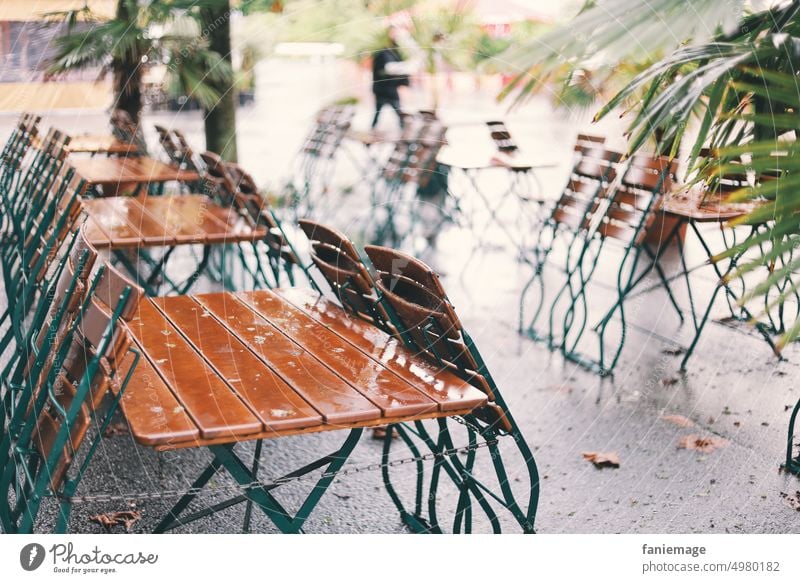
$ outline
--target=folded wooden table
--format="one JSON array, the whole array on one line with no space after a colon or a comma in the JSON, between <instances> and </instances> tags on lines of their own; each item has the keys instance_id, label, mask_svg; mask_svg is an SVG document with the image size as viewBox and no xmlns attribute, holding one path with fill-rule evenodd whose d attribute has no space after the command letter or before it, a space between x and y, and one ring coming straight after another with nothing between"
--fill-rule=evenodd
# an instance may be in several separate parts
<instances>
[{"instance_id":1,"label":"folded wooden table","mask_svg":"<svg viewBox=\"0 0 800 583\"><path fill-rule=\"evenodd\" d=\"M88 215L85 231L87 239L96 249L108 249L114 253L117 261L144 287L149 295L157 295L157 290L151 288L157 280L164 279L164 270L170 255L178 246L196 244L205 245L203 256L193 274L182 284L166 281L183 294L208 264L210 246L261 241L267 236L267 228L253 225L234 208L220 206L204 195L175 195L83 199L83 205ZM142 275L139 266L130 256L130 250L138 250L137 260L148 262L149 274ZM168 248L166 252L159 260L152 259L146 249L156 247Z\"/></svg>"},{"instance_id":2,"label":"folded wooden table","mask_svg":"<svg viewBox=\"0 0 800 583\"><path fill-rule=\"evenodd\" d=\"M145 156L129 157L93 157L89 158L69 157L68 164L73 167L77 175L84 180L94 189L100 187L116 191L120 185L134 185L135 189L133 194L137 194L149 185L163 186L164 183L173 181L184 182L193 182L198 181L200 177L196 172L179 168Z\"/></svg>"},{"instance_id":3,"label":"folded wooden table","mask_svg":"<svg viewBox=\"0 0 800 583\"><path fill-rule=\"evenodd\" d=\"M229 506L253 500L284 532L297 532L352 452L364 427L466 414L487 403L487 395L454 375L404 347L401 343L365 321L354 318L337 305L308 289L288 289L143 299L128 326L142 356L122 397L121 407L135 440L158 450L205 447L214 455L213 461L155 530L163 532ZM288 513L270 493L276 484L265 485L258 481L258 461L251 470L233 449L237 442L256 440L259 459L261 439L341 429L349 433L340 449L288 474L293 479L318 470L324 470L297 514ZM190 515L181 514L222 467L248 492Z\"/></svg>"}]
</instances>

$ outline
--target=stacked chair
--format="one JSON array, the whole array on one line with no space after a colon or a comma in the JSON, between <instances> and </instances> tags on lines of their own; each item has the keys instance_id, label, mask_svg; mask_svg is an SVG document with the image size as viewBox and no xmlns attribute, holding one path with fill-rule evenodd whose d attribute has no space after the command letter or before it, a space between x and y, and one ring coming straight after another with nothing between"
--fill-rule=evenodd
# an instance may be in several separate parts
<instances>
[{"instance_id":1,"label":"stacked chair","mask_svg":"<svg viewBox=\"0 0 800 583\"><path fill-rule=\"evenodd\" d=\"M133 120L127 111L120 109L116 109L112 111L110 119L111 130L113 135L121 141L127 144L134 144L136 147L136 151L129 155L148 155L148 147L143 132L142 127Z\"/></svg>"},{"instance_id":2,"label":"stacked chair","mask_svg":"<svg viewBox=\"0 0 800 583\"><path fill-rule=\"evenodd\" d=\"M435 272L422 262L407 254L382 246L367 246L365 250L374 269L367 268L352 242L342 233L330 227L306 219L299 223L311 242L313 262L342 306L355 316L373 323L440 367L450 370L488 396L488 405L462 418L442 418L432 425L422 422L388 425L385 436L383 458L384 484L406 525L415 532L471 532L477 523L484 522L493 532L501 532L505 518L526 532L533 532L539 493L539 479L533 455L478 350L459 319ZM403 446L418 458L411 478L400 481L415 483L415 491L406 501L391 477L390 453ZM437 494L449 487L457 489L457 507L448 513L441 507ZM452 453L457 434L466 434L468 444L474 446L463 459ZM511 457L518 463L522 475L510 476L505 463ZM436 460L429 469L425 467L423 450L430 453ZM481 447L486 447L489 458L482 467L478 460ZM511 483L523 483L522 489L517 493ZM485 472L494 479L478 478Z\"/></svg>"},{"instance_id":3,"label":"stacked chair","mask_svg":"<svg viewBox=\"0 0 800 583\"><path fill-rule=\"evenodd\" d=\"M325 201L328 196L341 144L350 128L356 110L352 106L342 105L335 105L324 108L318 112L292 165L291 173L283 189L286 200L294 209L296 217L311 215L318 204Z\"/></svg>"},{"instance_id":4,"label":"stacked chair","mask_svg":"<svg viewBox=\"0 0 800 583\"><path fill-rule=\"evenodd\" d=\"M653 270L659 277L675 310L683 317L666 276L657 260L660 250L647 241L648 230L654 223L665 193L671 189L676 169L675 163L663 157L636 155L621 163L621 155L593 141L581 140L575 146L576 160L566 187L543 226L538 242L530 252L534 273L523 290L520 305L520 330L531 338L544 341L552 349L559 349L565 357L606 375L614 370L626 338L626 327L624 300L631 288ZM596 324L592 325L588 297L593 285L608 287L607 282L598 281L598 264L615 247L619 254L612 292L613 304ZM598 337L598 351L588 356L581 347L585 332L592 326ZM559 287L551 295L545 288L547 267L556 267L562 274ZM621 322L621 335L615 348L609 349L606 342L607 329L613 320ZM526 321L524 313L532 291L536 291L533 316ZM547 323L541 321L543 315L547 315Z\"/></svg>"},{"instance_id":5,"label":"stacked chair","mask_svg":"<svg viewBox=\"0 0 800 583\"><path fill-rule=\"evenodd\" d=\"M76 243L80 211L79 197L86 188L64 163L69 138L52 129L41 141L37 151L28 150L39 119L22 118L3 152L13 151L16 155L3 158L3 174L11 182L4 182L1 201L12 228L2 250L2 267L8 308L2 317L3 335L1 346L3 369L0 397L3 432L0 447L0 489L5 503L0 504L0 524L5 532L31 532L43 500L73 493L96 448L97 438L78 460L77 449L93 429L102 434L119 402L111 389L123 387L116 375L117 368L130 346L117 322L130 315L138 297L137 288L108 265L98 265L94 251ZM56 529L65 530L68 512L61 512Z\"/></svg>"},{"instance_id":6,"label":"stacked chair","mask_svg":"<svg viewBox=\"0 0 800 583\"><path fill-rule=\"evenodd\" d=\"M397 247L421 250L420 243L427 248L432 242L442 225L451 215L447 206L449 198L422 198L419 193L428 187L440 170L437 159L440 150L446 143L446 128L439 119L430 115L416 115L407 120L401 136L395 144L388 158L383 162L380 171L371 188L369 213L360 227L365 238L372 241Z\"/></svg>"},{"instance_id":7,"label":"stacked chair","mask_svg":"<svg viewBox=\"0 0 800 583\"><path fill-rule=\"evenodd\" d=\"M182 169L196 172L201 175L204 170L202 162L189 144L183 133L179 130L172 128L166 128L159 125L154 126L158 135L159 142L163 149L169 162ZM202 188L202 184L198 183L191 183L187 185L192 192L197 192Z\"/></svg>"},{"instance_id":8,"label":"stacked chair","mask_svg":"<svg viewBox=\"0 0 800 583\"><path fill-rule=\"evenodd\" d=\"M230 263L223 261L219 267L220 276L227 289L236 289L269 287L273 288L285 284L292 286L296 283L295 277L298 270L305 273L310 282L306 269L288 238L279 220L259 190L252 176L237 164L225 162L215 153L207 151L200 154L204 169L204 193L222 205L234 208L255 229L264 229L264 239L252 241L247 244L237 244L235 252L243 279L238 283L231 281L230 276L235 271ZM263 265L263 258L267 259L268 267Z\"/></svg>"}]
</instances>

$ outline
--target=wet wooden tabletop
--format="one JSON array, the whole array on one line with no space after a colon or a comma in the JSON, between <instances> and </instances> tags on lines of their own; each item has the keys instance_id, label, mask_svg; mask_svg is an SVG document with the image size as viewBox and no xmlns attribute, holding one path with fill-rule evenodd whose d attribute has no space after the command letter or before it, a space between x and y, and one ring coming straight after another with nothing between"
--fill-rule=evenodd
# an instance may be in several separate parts
<instances>
[{"instance_id":1,"label":"wet wooden tabletop","mask_svg":"<svg viewBox=\"0 0 800 583\"><path fill-rule=\"evenodd\" d=\"M486 403L486 395L454 375L406 349L399 342L367 322L349 316L339 306L309 289L288 289L144 299L129 327L143 355L122 398L122 407L132 433L139 442L162 450L277 437L286 435L358 427L466 413Z\"/></svg>"},{"instance_id":2,"label":"wet wooden tabletop","mask_svg":"<svg viewBox=\"0 0 800 583\"><path fill-rule=\"evenodd\" d=\"M109 249L127 249L143 247L184 245L189 244L213 244L234 243L261 239L267 234L265 229L252 227L235 209L219 206L204 195L187 194L179 195L98 198L82 200L82 204L87 213L86 236L96 248Z\"/></svg>"},{"instance_id":3,"label":"wet wooden tabletop","mask_svg":"<svg viewBox=\"0 0 800 583\"><path fill-rule=\"evenodd\" d=\"M200 176L195 172L181 169L145 156L138 157L96 157L88 158L70 157L68 162L75 170L78 175L92 185L142 184L159 183L174 181L190 182L198 180Z\"/></svg>"},{"instance_id":4,"label":"wet wooden tabletop","mask_svg":"<svg viewBox=\"0 0 800 583\"><path fill-rule=\"evenodd\" d=\"M687 220L698 222L726 222L744 216L759 207L761 203L756 201L750 202L730 202L718 195L708 194L699 188L692 188L669 194L664 200L663 207L666 213Z\"/></svg>"},{"instance_id":5,"label":"wet wooden tabletop","mask_svg":"<svg viewBox=\"0 0 800 583\"><path fill-rule=\"evenodd\" d=\"M136 145L124 142L111 135L100 134L96 135L90 134L72 135L70 143L67 147L68 151L74 153L82 153L99 154L103 153L112 154L124 154L133 153L137 151Z\"/></svg>"}]
</instances>

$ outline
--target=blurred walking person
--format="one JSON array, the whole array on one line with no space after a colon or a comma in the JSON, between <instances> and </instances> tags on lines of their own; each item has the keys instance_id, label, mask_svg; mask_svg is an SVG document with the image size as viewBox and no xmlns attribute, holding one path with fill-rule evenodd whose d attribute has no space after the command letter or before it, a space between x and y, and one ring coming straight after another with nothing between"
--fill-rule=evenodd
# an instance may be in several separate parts
<instances>
[{"instance_id":1,"label":"blurred walking person","mask_svg":"<svg viewBox=\"0 0 800 583\"><path fill-rule=\"evenodd\" d=\"M372 89L375 99L375 112L371 127L374 129L377 125L381 111L384 106L390 106L397 114L401 129L404 124L400 101L399 87L409 85L409 77L404 71L403 59L396 41L396 30L391 28L387 31L388 41L385 47L378 50L373 57L372 70L373 79L372 84Z\"/></svg>"}]
</instances>

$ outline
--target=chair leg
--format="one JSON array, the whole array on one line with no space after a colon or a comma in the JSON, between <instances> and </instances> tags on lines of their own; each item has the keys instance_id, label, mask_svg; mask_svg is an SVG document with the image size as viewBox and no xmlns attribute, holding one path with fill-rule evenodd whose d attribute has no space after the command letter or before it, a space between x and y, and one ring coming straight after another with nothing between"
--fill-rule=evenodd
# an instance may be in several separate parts
<instances>
[{"instance_id":1,"label":"chair leg","mask_svg":"<svg viewBox=\"0 0 800 583\"><path fill-rule=\"evenodd\" d=\"M510 486L510 482L494 431L489 428L479 430L466 426L467 444L466 458L462 458L455 448L452 430L446 418L438 419L435 438L421 422L415 422L415 428L406 424L399 424L391 427L385 438L382 462L384 466L384 483L404 522L412 531L420 533L441 533L445 531L469 533L473 531L476 515L481 514L493 532L502 532L499 511L510 516L522 529L523 533L533 533L539 489L538 472L531 452L515 425L508 439L513 439L520 453L523 457L531 484L527 499L527 510L523 510ZM425 482L420 460L416 465L416 509L413 513L403 504L390 479L387 463L391 462L389 454L393 441L391 431L396 431L414 456L419 457L420 450L429 450L434 456L429 480ZM497 484L492 486L485 484L478 476L477 464L480 452L484 447L490 456ZM455 489L455 511L451 514L442 514L442 479L449 480ZM420 499L427 500L427 516L423 516L418 503ZM458 428L463 429L465 425L459 424Z\"/></svg>"},{"instance_id":2,"label":"chair leg","mask_svg":"<svg viewBox=\"0 0 800 583\"><path fill-rule=\"evenodd\" d=\"M786 458L784 466L783 466L785 470L794 474L800 475L800 456L794 458L794 447L795 429L797 417L800 412L800 399L794 408L790 418L788 429Z\"/></svg>"}]
</instances>

